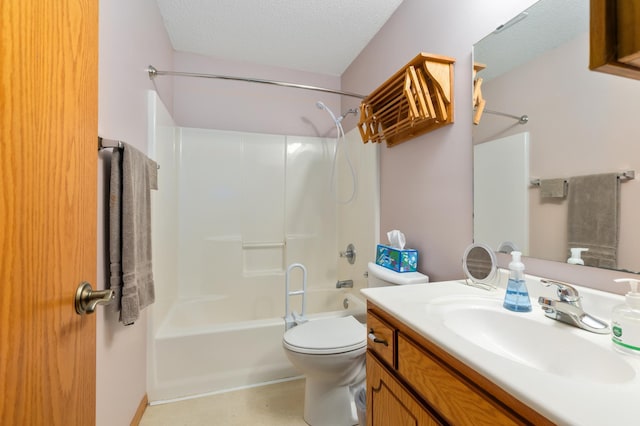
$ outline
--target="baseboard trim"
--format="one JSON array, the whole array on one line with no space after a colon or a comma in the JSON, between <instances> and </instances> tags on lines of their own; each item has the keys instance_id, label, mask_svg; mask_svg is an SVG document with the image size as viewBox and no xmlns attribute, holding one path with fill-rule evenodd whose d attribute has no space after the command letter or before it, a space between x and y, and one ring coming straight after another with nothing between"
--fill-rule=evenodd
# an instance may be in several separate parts
<instances>
[{"instance_id":1,"label":"baseboard trim","mask_svg":"<svg viewBox=\"0 0 640 426\"><path fill-rule=\"evenodd\" d=\"M146 393L145 394L142 399L130 424L130 426L138 426L148 405L148 397Z\"/></svg>"}]
</instances>

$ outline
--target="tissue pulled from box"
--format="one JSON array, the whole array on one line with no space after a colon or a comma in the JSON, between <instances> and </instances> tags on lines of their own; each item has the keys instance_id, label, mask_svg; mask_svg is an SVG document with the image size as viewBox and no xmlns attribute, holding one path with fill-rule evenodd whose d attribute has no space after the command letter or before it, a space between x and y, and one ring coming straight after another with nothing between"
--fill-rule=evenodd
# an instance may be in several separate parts
<instances>
[{"instance_id":1,"label":"tissue pulled from box","mask_svg":"<svg viewBox=\"0 0 640 426\"><path fill-rule=\"evenodd\" d=\"M399 230L392 230L387 233L388 238L390 247L402 250L405 247L406 241L405 235Z\"/></svg>"}]
</instances>

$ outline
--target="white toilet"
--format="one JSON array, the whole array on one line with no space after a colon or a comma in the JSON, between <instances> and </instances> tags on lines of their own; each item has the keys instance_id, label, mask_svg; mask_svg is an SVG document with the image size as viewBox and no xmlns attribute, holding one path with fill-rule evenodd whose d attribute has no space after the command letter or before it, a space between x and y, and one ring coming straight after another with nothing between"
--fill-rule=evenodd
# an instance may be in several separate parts
<instances>
[{"instance_id":1,"label":"white toilet","mask_svg":"<svg viewBox=\"0 0 640 426\"><path fill-rule=\"evenodd\" d=\"M341 426L354 425L358 423L357 411L355 406L354 393L365 382L365 358L367 333L365 325L360 323L353 316L309 321L286 331L283 337L283 345L288 359L306 377L305 390L304 419L310 426ZM428 277L418 272L404 273L397 273L373 263L368 263L368 287L376 287L392 285L415 284L428 282Z\"/></svg>"}]
</instances>

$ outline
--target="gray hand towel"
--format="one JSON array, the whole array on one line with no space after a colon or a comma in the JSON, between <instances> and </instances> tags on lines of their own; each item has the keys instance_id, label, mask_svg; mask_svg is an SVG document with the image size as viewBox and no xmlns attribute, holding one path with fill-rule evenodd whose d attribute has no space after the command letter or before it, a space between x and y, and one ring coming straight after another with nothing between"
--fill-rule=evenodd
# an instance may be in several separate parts
<instances>
[{"instance_id":1,"label":"gray hand towel","mask_svg":"<svg viewBox=\"0 0 640 426\"><path fill-rule=\"evenodd\" d=\"M138 319L140 310L154 302L155 298L152 270L151 235L151 210L150 189L157 189L157 164L133 147L125 144L122 151L117 149L113 152L111 164L110 213L110 288L116 291L117 308L120 312L120 321L127 325L133 324Z\"/></svg>"},{"instance_id":2,"label":"gray hand towel","mask_svg":"<svg viewBox=\"0 0 640 426\"><path fill-rule=\"evenodd\" d=\"M556 179L542 179L540 182L540 198L562 198L566 197L567 193L567 181L561 177Z\"/></svg>"},{"instance_id":3,"label":"gray hand towel","mask_svg":"<svg viewBox=\"0 0 640 426\"><path fill-rule=\"evenodd\" d=\"M569 180L568 199L568 247L583 247L590 250L581 254L586 265L607 268L617 268L617 253L619 234L619 201L620 183L616 173L574 177Z\"/></svg>"},{"instance_id":4,"label":"gray hand towel","mask_svg":"<svg viewBox=\"0 0 640 426\"><path fill-rule=\"evenodd\" d=\"M122 152L115 148L111 157L110 184L109 211L109 259L110 263L109 286L115 293L114 302L107 306L107 309L119 312L121 308L122 284L122 246L121 242L122 218Z\"/></svg>"}]
</instances>

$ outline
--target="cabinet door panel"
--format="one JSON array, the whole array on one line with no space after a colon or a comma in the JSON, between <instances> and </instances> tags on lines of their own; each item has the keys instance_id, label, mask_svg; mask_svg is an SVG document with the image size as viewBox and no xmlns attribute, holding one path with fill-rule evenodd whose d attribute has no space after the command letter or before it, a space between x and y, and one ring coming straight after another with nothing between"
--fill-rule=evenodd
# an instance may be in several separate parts
<instances>
[{"instance_id":1,"label":"cabinet door panel","mask_svg":"<svg viewBox=\"0 0 640 426\"><path fill-rule=\"evenodd\" d=\"M441 424L420 404L413 397L385 368L369 351L367 357L367 426L436 426Z\"/></svg>"},{"instance_id":2,"label":"cabinet door panel","mask_svg":"<svg viewBox=\"0 0 640 426\"><path fill-rule=\"evenodd\" d=\"M454 424L474 426L485 425L489 426L502 425L513 425L524 424L515 418L513 414L508 412L495 401L474 386L459 377L427 353L399 334L398 339L398 371L402 377L411 380L412 387L430 404L437 408L438 413L446 420Z\"/></svg>"}]
</instances>

